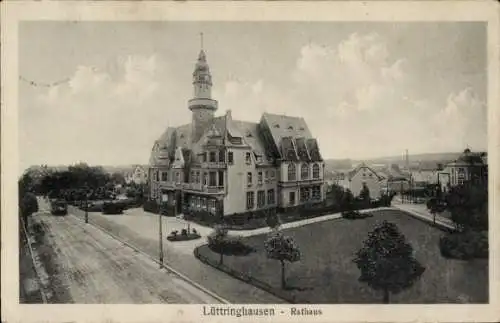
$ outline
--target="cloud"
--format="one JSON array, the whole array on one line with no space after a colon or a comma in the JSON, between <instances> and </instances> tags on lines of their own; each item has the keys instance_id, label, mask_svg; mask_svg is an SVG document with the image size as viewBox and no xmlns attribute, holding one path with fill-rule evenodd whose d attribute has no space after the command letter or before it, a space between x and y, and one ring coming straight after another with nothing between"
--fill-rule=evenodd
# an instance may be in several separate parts
<instances>
[{"instance_id":1,"label":"cloud","mask_svg":"<svg viewBox=\"0 0 500 323\"><path fill-rule=\"evenodd\" d=\"M473 149L477 146L476 150L485 149L487 144L487 108L485 102L478 98L477 95L472 88L466 88L458 92L450 94L447 99L444 108L434 115L432 120L432 124L435 129L435 141L442 146L448 146L452 145L458 148L462 148L468 145Z\"/></svg>"},{"instance_id":2,"label":"cloud","mask_svg":"<svg viewBox=\"0 0 500 323\"><path fill-rule=\"evenodd\" d=\"M171 119L172 123L186 122L183 117L188 114L185 104L178 109L186 110L186 113L167 114L169 104L177 105L175 95L179 90L175 85L175 76L170 78L166 63L153 56L132 55L115 59L118 67L116 74L91 66L78 66L68 82L39 92L32 109L37 109L44 113L36 113L36 122L30 122L32 126L24 128L24 138L28 138L23 149L31 153L35 151L37 146L44 147L45 152L39 152L44 156L61 149L56 147L65 147L66 156L61 156L63 160L71 159L92 160L107 160L111 163L120 163L120 156L126 150L128 155L133 155L137 161L145 159L155 137L160 135ZM151 130L144 133L143 129Z\"/></svg>"}]
</instances>

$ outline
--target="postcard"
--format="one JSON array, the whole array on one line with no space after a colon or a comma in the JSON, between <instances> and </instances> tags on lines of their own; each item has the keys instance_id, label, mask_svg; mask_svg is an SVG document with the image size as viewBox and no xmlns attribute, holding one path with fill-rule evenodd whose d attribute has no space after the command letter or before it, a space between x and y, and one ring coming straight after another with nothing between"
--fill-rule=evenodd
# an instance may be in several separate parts
<instances>
[{"instance_id":1,"label":"postcard","mask_svg":"<svg viewBox=\"0 0 500 323\"><path fill-rule=\"evenodd\" d=\"M494 322L499 320L498 196L499 14L497 3L472 1L372 2L147 1L73 2L34 2L2 2L2 321L29 322L403 322Z\"/></svg>"}]
</instances>

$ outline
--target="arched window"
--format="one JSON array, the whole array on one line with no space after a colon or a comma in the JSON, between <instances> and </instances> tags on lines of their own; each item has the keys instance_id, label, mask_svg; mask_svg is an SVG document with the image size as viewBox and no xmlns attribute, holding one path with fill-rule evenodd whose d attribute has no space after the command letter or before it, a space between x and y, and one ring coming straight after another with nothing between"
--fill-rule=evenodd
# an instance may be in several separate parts
<instances>
[{"instance_id":1,"label":"arched window","mask_svg":"<svg viewBox=\"0 0 500 323\"><path fill-rule=\"evenodd\" d=\"M291 164L288 165L288 179L289 181L293 181L296 180L296 172L295 165L291 163Z\"/></svg>"},{"instance_id":2,"label":"arched window","mask_svg":"<svg viewBox=\"0 0 500 323\"><path fill-rule=\"evenodd\" d=\"M303 163L301 166L301 178L302 180L310 178L309 177L309 165L307 163Z\"/></svg>"},{"instance_id":3,"label":"arched window","mask_svg":"<svg viewBox=\"0 0 500 323\"><path fill-rule=\"evenodd\" d=\"M313 167L313 177L314 179L318 179L320 176L319 177L320 168L318 164L314 164Z\"/></svg>"}]
</instances>

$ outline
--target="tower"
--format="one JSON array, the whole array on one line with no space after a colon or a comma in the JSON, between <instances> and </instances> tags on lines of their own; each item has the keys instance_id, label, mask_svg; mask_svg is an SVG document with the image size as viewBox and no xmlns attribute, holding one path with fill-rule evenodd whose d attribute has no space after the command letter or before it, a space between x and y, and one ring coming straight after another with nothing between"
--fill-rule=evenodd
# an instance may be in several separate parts
<instances>
[{"instance_id":1,"label":"tower","mask_svg":"<svg viewBox=\"0 0 500 323\"><path fill-rule=\"evenodd\" d=\"M192 134L191 139L193 143L198 141L212 121L216 110L217 110L217 101L211 98L212 78L207 61L205 52L203 48L203 34L201 34L201 49L195 67L193 74L193 98L188 103L189 108L192 112Z\"/></svg>"}]
</instances>

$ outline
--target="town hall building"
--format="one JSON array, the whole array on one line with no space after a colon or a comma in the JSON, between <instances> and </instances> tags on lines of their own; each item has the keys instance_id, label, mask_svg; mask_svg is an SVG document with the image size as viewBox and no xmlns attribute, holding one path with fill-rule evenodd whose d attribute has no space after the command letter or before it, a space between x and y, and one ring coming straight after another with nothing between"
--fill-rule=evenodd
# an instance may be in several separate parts
<instances>
[{"instance_id":1,"label":"town hall building","mask_svg":"<svg viewBox=\"0 0 500 323\"><path fill-rule=\"evenodd\" d=\"M201 210L220 215L228 215L267 209L286 209L305 204L322 202L325 198L324 175L324 164L317 141L312 135L304 118L264 113L258 123L234 120L229 109L224 115L216 117L218 102L211 97L212 78L203 48L199 54L193 74L194 96L188 102L188 107L192 112L192 118L190 123L176 127L168 127L165 131L154 143L150 159L150 165L148 177L148 198L172 206L176 214Z\"/></svg>"}]
</instances>

